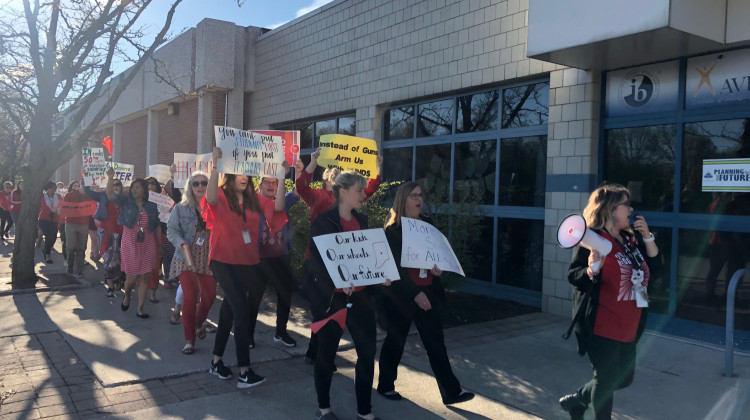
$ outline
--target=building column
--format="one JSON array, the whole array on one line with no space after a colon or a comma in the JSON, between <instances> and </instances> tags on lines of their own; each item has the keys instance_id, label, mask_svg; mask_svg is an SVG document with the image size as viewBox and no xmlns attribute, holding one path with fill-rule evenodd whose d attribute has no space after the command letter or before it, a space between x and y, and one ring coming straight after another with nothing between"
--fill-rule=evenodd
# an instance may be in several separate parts
<instances>
[{"instance_id":1,"label":"building column","mask_svg":"<svg viewBox=\"0 0 750 420\"><path fill-rule=\"evenodd\" d=\"M235 27L234 50L234 71L231 90L227 92L227 101L225 110L227 117L227 126L243 129L253 129L256 127L244 127L244 98L245 76L245 35L244 28ZM220 95L221 101L225 98Z\"/></svg>"},{"instance_id":2,"label":"building column","mask_svg":"<svg viewBox=\"0 0 750 420\"><path fill-rule=\"evenodd\" d=\"M113 161L118 162L121 156L122 152L122 124L115 122L112 127L112 135L113 151L112 155Z\"/></svg>"},{"instance_id":3,"label":"building column","mask_svg":"<svg viewBox=\"0 0 750 420\"><path fill-rule=\"evenodd\" d=\"M368 107L356 108L356 133L357 137L372 139L380 146L382 138L381 135L381 121L382 109L376 106L366 106Z\"/></svg>"},{"instance_id":4,"label":"building column","mask_svg":"<svg viewBox=\"0 0 750 420\"><path fill-rule=\"evenodd\" d=\"M196 150L198 154L211 153L214 145L213 134L214 129L213 116L215 94L210 91L205 91L199 95L198 102L198 130Z\"/></svg>"},{"instance_id":5,"label":"building column","mask_svg":"<svg viewBox=\"0 0 750 420\"><path fill-rule=\"evenodd\" d=\"M157 110L149 109L148 111L147 134L146 169L148 174L148 166L157 163L158 151L158 145L159 137L158 139L159 127L159 116Z\"/></svg>"}]
</instances>

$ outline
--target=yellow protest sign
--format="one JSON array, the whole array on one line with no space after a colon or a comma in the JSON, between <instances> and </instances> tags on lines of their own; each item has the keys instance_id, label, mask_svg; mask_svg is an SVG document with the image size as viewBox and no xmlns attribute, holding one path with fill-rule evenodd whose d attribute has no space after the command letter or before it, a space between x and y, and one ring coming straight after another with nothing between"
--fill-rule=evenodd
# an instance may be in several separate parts
<instances>
[{"instance_id":1,"label":"yellow protest sign","mask_svg":"<svg viewBox=\"0 0 750 420\"><path fill-rule=\"evenodd\" d=\"M321 153L318 159L318 165L325 168L338 167L341 171L354 170L367 178L374 179L379 175L377 143L374 140L338 134L321 135L319 145Z\"/></svg>"}]
</instances>

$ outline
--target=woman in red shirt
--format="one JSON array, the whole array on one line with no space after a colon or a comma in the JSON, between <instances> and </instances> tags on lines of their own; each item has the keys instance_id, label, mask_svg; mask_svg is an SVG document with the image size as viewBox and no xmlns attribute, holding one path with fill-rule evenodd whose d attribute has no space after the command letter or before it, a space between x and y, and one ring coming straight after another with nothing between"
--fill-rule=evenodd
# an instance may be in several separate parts
<instances>
[{"instance_id":1,"label":"woman in red shirt","mask_svg":"<svg viewBox=\"0 0 750 420\"><path fill-rule=\"evenodd\" d=\"M11 219L10 210L11 205L10 202L9 197L12 192L13 186L12 182L6 180L3 185L3 189L0 193L0 240L8 238L9 231L13 225L13 220Z\"/></svg>"},{"instance_id":2,"label":"woman in red shirt","mask_svg":"<svg viewBox=\"0 0 750 420\"><path fill-rule=\"evenodd\" d=\"M562 397L559 402L573 420L582 419L589 404L593 406L595 419L609 419L611 415L614 391L631 385L634 376L636 355L636 344L644 328L648 302L647 289L650 273L649 266L657 263L654 259L658 254L658 248L644 218L639 215L631 228L630 215L633 210L630 206L630 193L623 185L609 184L598 188L591 195L583 214L588 227L612 243L612 250L603 260L597 251L591 251L581 246L577 247L569 271L569 282L575 287L574 296L575 305L583 316L575 316L574 323L580 354L588 353L594 372L593 378L575 393Z\"/></svg>"},{"instance_id":3,"label":"woman in red shirt","mask_svg":"<svg viewBox=\"0 0 750 420\"><path fill-rule=\"evenodd\" d=\"M278 232L287 221L283 209L283 194L279 199L281 206L280 211L264 215L264 210L252 184L252 179L243 175L225 174L220 184L216 161L222 157L222 149L215 147L213 153L214 166L211 172L206 194L201 204L207 229L211 230L209 249L209 259L214 277L222 287L224 293L209 373L217 376L221 379L228 379L232 377L232 371L224 365L222 359L229 336L233 326L237 357L240 371L237 388L248 388L261 384L266 379L254 373L250 367L249 346L249 328L250 306L248 294L254 282L259 280L255 270L260 261L259 248L262 221L267 218L272 233Z\"/></svg>"},{"instance_id":4,"label":"woman in red shirt","mask_svg":"<svg viewBox=\"0 0 750 420\"><path fill-rule=\"evenodd\" d=\"M59 216L58 217L59 197L55 192L57 188L56 184L49 180L45 186L45 190L40 200L40 212L38 218L38 224L44 236L43 258L48 265L53 263L50 256L51 251L57 239L57 235Z\"/></svg>"},{"instance_id":5,"label":"woman in red shirt","mask_svg":"<svg viewBox=\"0 0 750 420\"><path fill-rule=\"evenodd\" d=\"M85 252L87 247L89 220L89 216L82 216L80 217L66 217L65 223L66 225L67 259L68 265L67 272L78 278L83 277L82 272L84 266ZM79 191L81 184L77 181L72 181L68 187L68 192L62 201L69 202L78 202L91 201L88 197Z\"/></svg>"}]
</instances>

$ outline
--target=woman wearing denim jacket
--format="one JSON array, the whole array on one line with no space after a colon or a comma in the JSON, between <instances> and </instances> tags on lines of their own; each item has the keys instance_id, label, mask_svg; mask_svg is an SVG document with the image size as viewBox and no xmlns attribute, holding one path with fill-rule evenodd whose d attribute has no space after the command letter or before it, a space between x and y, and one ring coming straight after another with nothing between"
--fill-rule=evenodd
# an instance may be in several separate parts
<instances>
[{"instance_id":1,"label":"woman wearing denim jacket","mask_svg":"<svg viewBox=\"0 0 750 420\"><path fill-rule=\"evenodd\" d=\"M197 324L201 326L196 335L202 339L206 336L204 322L215 300L217 286L209 265L209 251L210 233L202 216L200 204L207 191L208 178L205 173L196 170L187 181L181 203L175 205L169 219L167 232L168 240L176 246L170 272L179 279L184 294L182 326L186 343L182 350L184 354L192 354L194 350ZM199 308L196 313L197 295L200 294Z\"/></svg>"},{"instance_id":2,"label":"woman wearing denim jacket","mask_svg":"<svg viewBox=\"0 0 750 420\"><path fill-rule=\"evenodd\" d=\"M162 241L157 205L148 201L148 189L145 180L139 178L133 181L131 185L129 195L115 194L113 186L114 169L110 168L107 172L108 180L106 188L107 197L121 209L117 224L123 225L123 233L121 243L121 269L126 273L125 296L120 308L125 311L130 307L130 292L138 283L138 310L136 315L140 318L148 318L143 309L147 296L148 288L147 277L156 264L157 243Z\"/></svg>"}]
</instances>

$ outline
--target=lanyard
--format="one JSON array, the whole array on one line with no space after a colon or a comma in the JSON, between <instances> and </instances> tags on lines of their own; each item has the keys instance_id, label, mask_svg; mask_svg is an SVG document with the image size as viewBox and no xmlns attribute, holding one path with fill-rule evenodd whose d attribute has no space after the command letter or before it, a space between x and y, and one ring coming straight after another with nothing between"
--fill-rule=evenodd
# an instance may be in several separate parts
<instances>
[{"instance_id":1,"label":"lanyard","mask_svg":"<svg viewBox=\"0 0 750 420\"><path fill-rule=\"evenodd\" d=\"M630 247L624 244L616 237L607 231L605 227L601 229L606 232L609 236L613 238L618 245L626 256L635 270L640 270L639 260L633 252Z\"/></svg>"}]
</instances>

